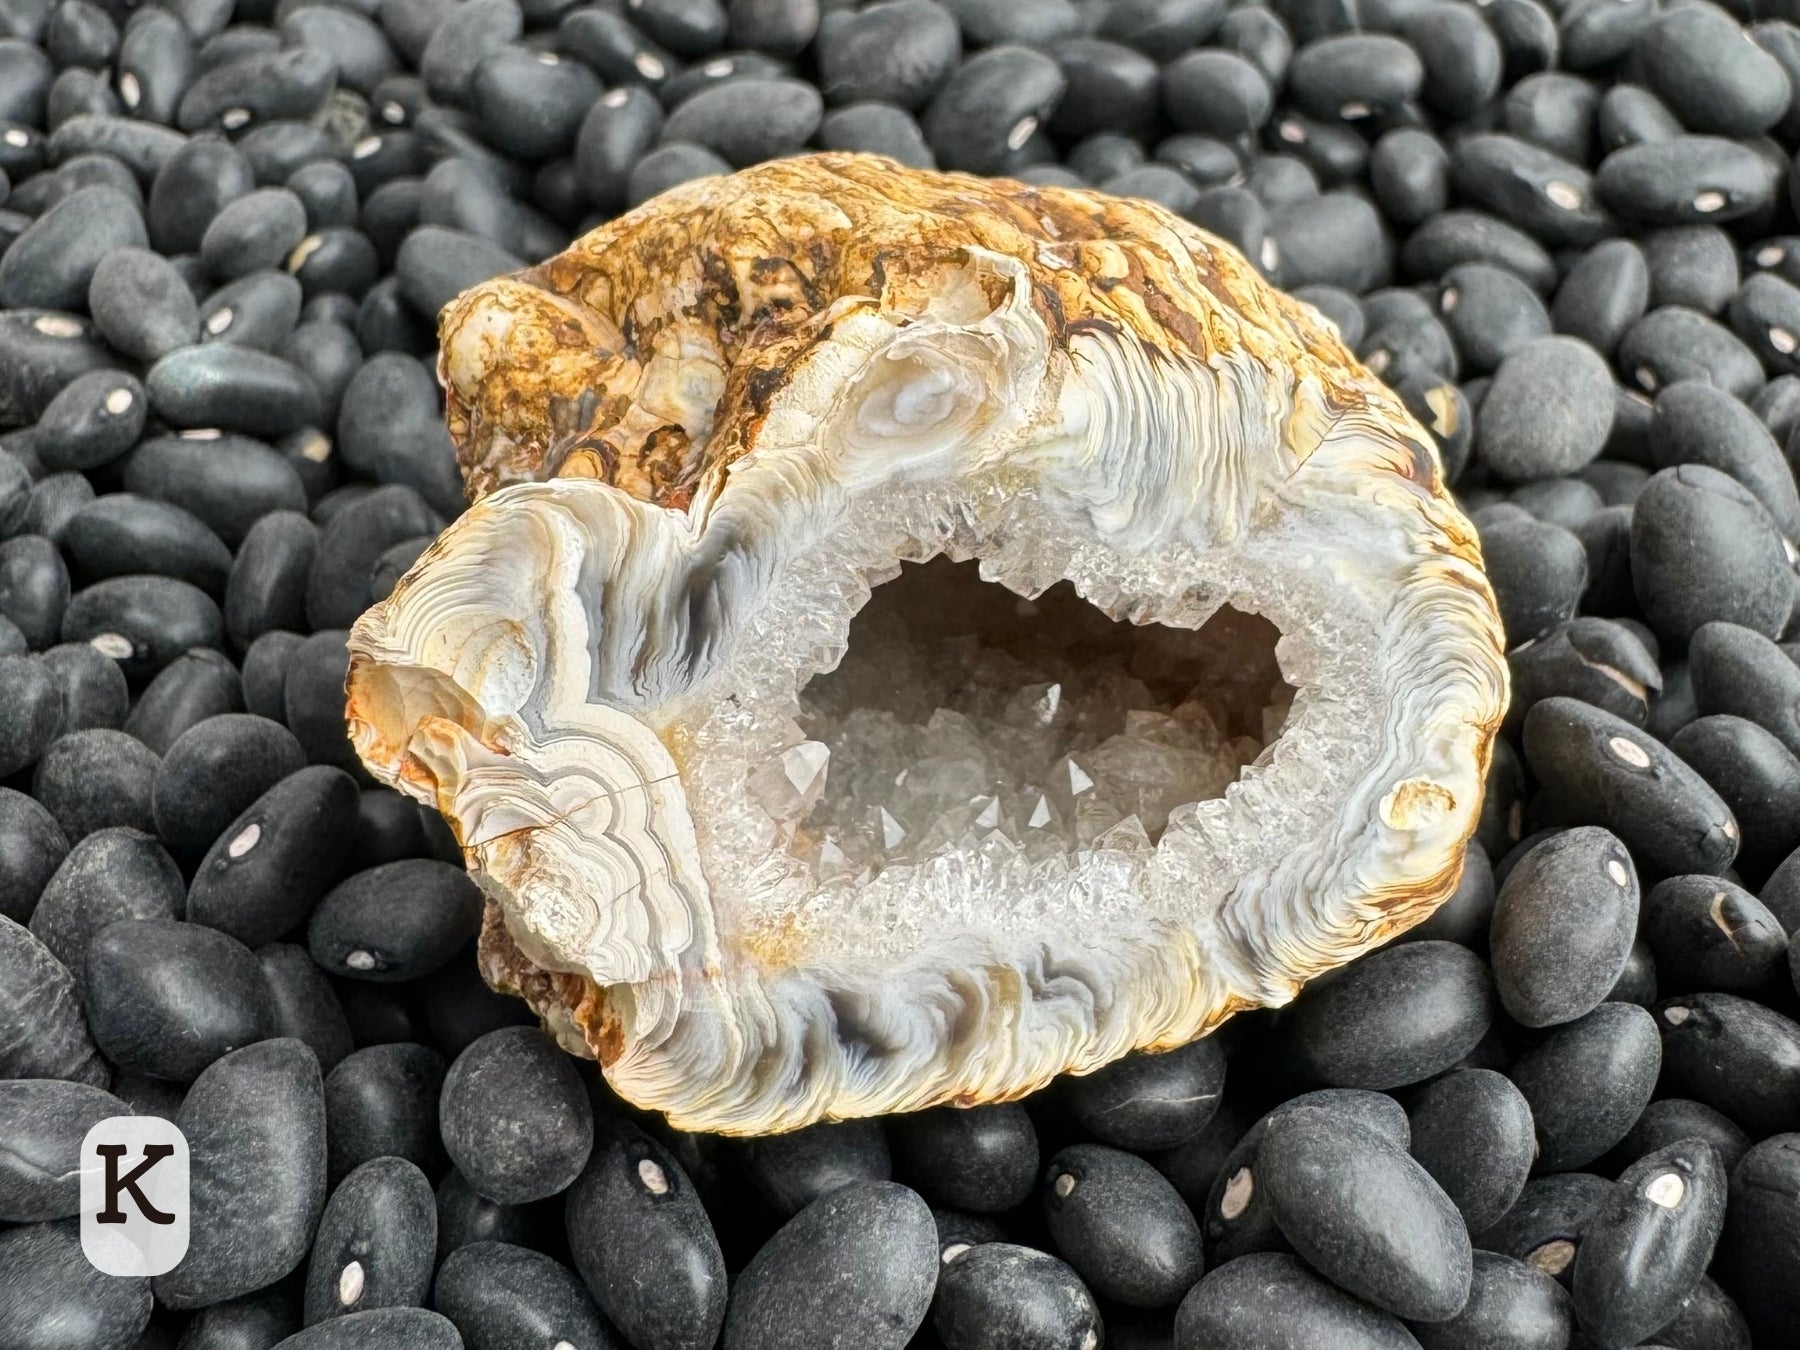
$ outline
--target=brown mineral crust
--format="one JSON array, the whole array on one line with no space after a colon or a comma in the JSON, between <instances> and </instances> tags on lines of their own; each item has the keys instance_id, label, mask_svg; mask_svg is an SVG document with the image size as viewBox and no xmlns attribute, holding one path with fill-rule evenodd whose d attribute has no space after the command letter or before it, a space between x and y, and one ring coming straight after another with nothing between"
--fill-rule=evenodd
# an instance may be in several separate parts
<instances>
[{"instance_id":1,"label":"brown mineral crust","mask_svg":"<svg viewBox=\"0 0 1800 1350\"><path fill-rule=\"evenodd\" d=\"M623 1034L616 1019L609 1014L606 990L581 974L547 971L529 960L508 933L500 906L491 898L485 903L477 960L484 979L495 991L520 997L554 1032L561 1018L572 1018L579 1033L574 1037L558 1035L566 1050L597 1059L605 1067L623 1050Z\"/></svg>"},{"instance_id":2,"label":"brown mineral crust","mask_svg":"<svg viewBox=\"0 0 1800 1350\"><path fill-rule=\"evenodd\" d=\"M1058 345L1087 328L1133 334L1151 350L1197 358L1237 350L1317 381L1335 410L1374 407L1401 426L1412 425L1397 397L1364 370L1315 312L1269 286L1237 250L1152 203L1084 191L914 170L865 154L820 154L790 158L681 186L591 232L542 265L473 289L446 306L440 323L443 350L480 352L476 370L447 369L449 426L472 499L507 482L571 474L602 479L645 500L683 507L701 476L749 452L774 388L847 307L878 306L889 313L924 314L941 300L939 279L970 245L1021 260L1032 276L1032 302ZM645 405L646 385L676 376L718 388L717 407L683 425ZM1412 462L1395 468L1411 478L1431 471L1423 446ZM646 376L659 354L676 363L654 382Z\"/></svg>"}]
</instances>

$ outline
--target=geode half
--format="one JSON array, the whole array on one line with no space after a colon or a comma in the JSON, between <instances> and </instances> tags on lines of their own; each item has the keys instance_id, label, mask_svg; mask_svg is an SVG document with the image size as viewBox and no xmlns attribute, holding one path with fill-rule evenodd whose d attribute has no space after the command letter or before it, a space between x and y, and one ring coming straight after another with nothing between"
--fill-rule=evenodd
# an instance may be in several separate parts
<instances>
[{"instance_id":1,"label":"geode half","mask_svg":"<svg viewBox=\"0 0 1800 1350\"><path fill-rule=\"evenodd\" d=\"M687 1129L759 1134L831 1118L1004 1100L1136 1050L1184 1044L1240 1009L1284 1003L1303 982L1418 922L1454 887L1507 690L1501 631L1472 528L1450 501L1430 439L1312 309L1271 289L1232 248L1149 203L951 175L841 153L795 158L681 186L596 230L545 264L465 292L442 315L442 366L453 437L474 504L353 629L348 712L355 746L373 773L445 813L489 899L480 962L491 984L523 995L567 1048L597 1056L616 1091Z\"/></svg>"}]
</instances>

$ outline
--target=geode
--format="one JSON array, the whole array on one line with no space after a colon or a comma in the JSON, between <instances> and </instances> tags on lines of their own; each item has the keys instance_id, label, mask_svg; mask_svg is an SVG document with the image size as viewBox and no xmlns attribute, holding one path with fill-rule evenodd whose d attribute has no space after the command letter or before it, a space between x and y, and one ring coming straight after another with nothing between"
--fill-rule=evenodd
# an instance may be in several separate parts
<instances>
[{"instance_id":1,"label":"geode","mask_svg":"<svg viewBox=\"0 0 1800 1350\"><path fill-rule=\"evenodd\" d=\"M1148 202L907 169L871 156L803 156L683 185L596 230L541 266L473 288L442 314L440 375L471 506L352 631L348 713L356 749L375 775L444 812L489 900L479 961L489 982L524 997L568 1049L596 1056L615 1090L686 1129L758 1134L832 1118L1004 1100L1128 1053L1187 1043L1241 1009L1285 1003L1302 983L1419 921L1454 888L1508 686L1500 627L1472 528L1450 501L1431 439L1314 310L1275 291L1230 247Z\"/></svg>"}]
</instances>

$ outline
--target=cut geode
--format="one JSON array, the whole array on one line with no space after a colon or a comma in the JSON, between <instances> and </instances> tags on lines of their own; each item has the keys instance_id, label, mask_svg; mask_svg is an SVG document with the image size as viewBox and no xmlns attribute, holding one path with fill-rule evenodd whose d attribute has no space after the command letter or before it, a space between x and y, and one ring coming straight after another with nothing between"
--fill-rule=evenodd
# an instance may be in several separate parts
<instances>
[{"instance_id":1,"label":"cut geode","mask_svg":"<svg viewBox=\"0 0 1800 1350\"><path fill-rule=\"evenodd\" d=\"M1285 1003L1302 983L1423 918L1454 887L1507 688L1500 629L1472 529L1449 500L1429 438L1312 310L1270 289L1235 251L1156 206L1084 192L913 171L867 156L818 154L684 185L597 230L543 265L464 293L441 320L450 426L474 503L352 632L348 711L356 748L375 775L444 811L489 898L480 962L491 984L522 994L569 1049L596 1055L619 1093L688 1129L757 1134L835 1118L1007 1099L1140 1048L1177 1046L1243 1008Z\"/></svg>"}]
</instances>

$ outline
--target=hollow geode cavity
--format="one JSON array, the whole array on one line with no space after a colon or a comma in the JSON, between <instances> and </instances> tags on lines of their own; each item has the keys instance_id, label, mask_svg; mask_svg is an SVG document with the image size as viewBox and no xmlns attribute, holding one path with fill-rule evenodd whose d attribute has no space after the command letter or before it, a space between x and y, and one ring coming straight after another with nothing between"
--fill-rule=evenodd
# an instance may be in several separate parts
<instances>
[{"instance_id":1,"label":"hollow geode cavity","mask_svg":"<svg viewBox=\"0 0 1800 1350\"><path fill-rule=\"evenodd\" d=\"M1453 889L1507 690L1501 632L1473 530L1448 498L1430 439L1311 309L1272 290L1234 250L1150 203L909 169L867 156L817 154L684 185L602 227L539 267L467 291L441 317L449 423L474 503L352 631L348 713L356 748L374 774L444 812L489 898L480 962L491 984L523 995L568 1049L597 1056L616 1091L687 1129L760 1134L831 1118L1004 1100L1136 1050L1184 1044L1243 1008L1285 1003L1303 982L1418 922Z\"/></svg>"}]
</instances>

